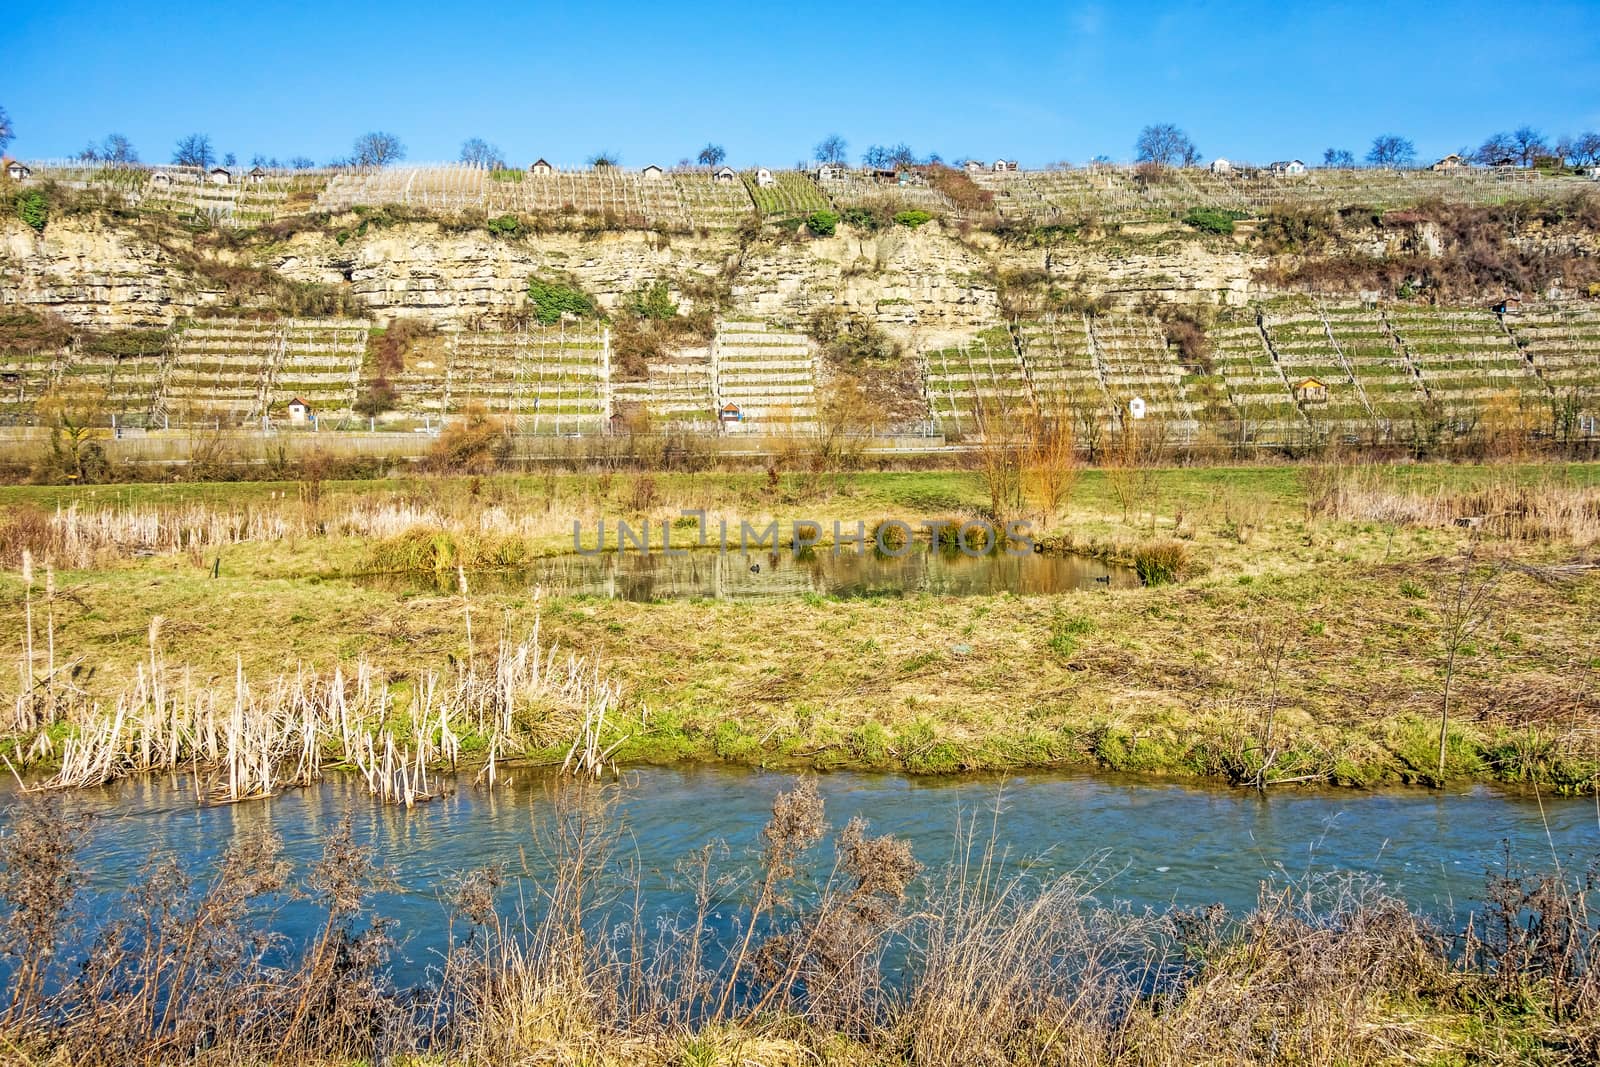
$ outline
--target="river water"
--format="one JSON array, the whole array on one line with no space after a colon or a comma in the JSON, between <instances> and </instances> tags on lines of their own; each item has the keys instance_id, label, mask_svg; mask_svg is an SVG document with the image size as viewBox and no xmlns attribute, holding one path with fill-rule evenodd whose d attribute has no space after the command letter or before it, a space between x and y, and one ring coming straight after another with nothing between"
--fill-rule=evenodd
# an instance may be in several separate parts
<instances>
[{"instance_id":1,"label":"river water","mask_svg":"<svg viewBox=\"0 0 1600 1067\"><path fill-rule=\"evenodd\" d=\"M1372 875L1419 910L1445 920L1460 919L1482 896L1486 873L1501 866L1507 853L1532 869L1580 868L1600 851L1600 813L1594 799L1539 799L1483 786L1453 792L1284 790L1264 797L1244 790L1093 775L1043 773L1010 777L918 778L881 774L833 773L818 778L829 821L835 829L856 814L871 820L871 832L906 836L920 861L934 870L950 859L958 825L966 819L985 839L993 829L1010 869L1042 875L1087 872L1099 898L1153 907L1221 904L1244 911L1255 901L1259 882L1347 872ZM357 841L374 847L397 887L374 898L378 911L399 921L398 981L419 980L443 947L445 907L440 898L452 875L494 863L530 879L507 883L508 911L548 867L537 827L548 822L562 784L550 772L522 770L492 791L458 779L445 797L408 810L376 803L353 777L341 776L258 803L196 807L191 786L178 779L141 779L64 795L69 811L89 817L91 830L83 855L90 899L111 899L156 855L172 853L198 872L216 861L243 832L265 826L282 836L288 854L302 869L320 854L323 841L349 813ZM682 914L691 900L674 868L692 851L713 841L727 842L725 866L732 871L753 862L775 793L795 780L786 774L717 767L679 767L630 770L611 789L618 835L612 862L639 870L647 909L654 916ZM296 940L318 921L307 905L290 903L279 916L282 932ZM17 802L15 790L0 795L0 823L8 822ZM810 861L819 872L832 860L825 845Z\"/></svg>"}]
</instances>

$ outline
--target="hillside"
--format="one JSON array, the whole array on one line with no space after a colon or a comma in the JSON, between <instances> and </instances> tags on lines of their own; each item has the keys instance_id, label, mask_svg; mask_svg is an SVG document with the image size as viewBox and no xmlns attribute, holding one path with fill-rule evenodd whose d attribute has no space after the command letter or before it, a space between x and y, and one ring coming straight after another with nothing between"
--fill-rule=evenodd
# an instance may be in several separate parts
<instances>
[{"instance_id":1,"label":"hillside","mask_svg":"<svg viewBox=\"0 0 1600 1067\"><path fill-rule=\"evenodd\" d=\"M866 428L931 429L953 439L979 434L986 413L1032 411L1072 419L1090 439L1139 396L1170 441L1299 445L1335 434L1430 440L1501 424L1559 435L1587 432L1600 408L1600 197L1586 179L1397 171L1319 171L1291 179L1112 169L912 175L885 185L862 173L746 175L725 184L698 170L649 175L612 168L545 175L458 167L280 173L220 186L176 170L38 168L24 183L4 182L0 262L0 414L13 423L37 420L44 397L115 413L125 427L175 425L198 418L251 425L299 395L325 424L410 426L480 405L532 432L598 431L619 416L712 429L718 407L738 405L745 428L784 431L830 418ZM1503 316L1488 309L1508 295L1522 298Z\"/></svg>"}]
</instances>

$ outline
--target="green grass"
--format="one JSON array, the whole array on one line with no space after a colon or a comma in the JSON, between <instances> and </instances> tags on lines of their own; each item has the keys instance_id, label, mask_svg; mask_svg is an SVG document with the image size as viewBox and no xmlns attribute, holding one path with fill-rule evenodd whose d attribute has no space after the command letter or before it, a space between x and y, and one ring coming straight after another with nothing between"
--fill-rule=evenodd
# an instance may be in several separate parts
<instances>
[{"instance_id":1,"label":"green grass","mask_svg":"<svg viewBox=\"0 0 1600 1067\"><path fill-rule=\"evenodd\" d=\"M1303 470L1287 466L1163 471L1153 501L1125 520L1101 471L1083 473L1066 516L1038 530L1063 545L1110 558L1131 558L1141 543L1170 539L1187 547L1196 572L1162 587L1054 595L636 603L545 595L544 631L622 679L630 705L650 707L619 756L638 763L704 759L781 766L892 768L917 773L1075 765L1152 773L1230 777L1246 766L1260 688L1251 656L1253 627L1265 620L1293 626L1278 735L1285 750L1276 765L1348 784L1431 780L1440 668L1434 638L1436 560L1463 546L1466 531L1314 520L1306 512ZM332 535L117 562L59 574L58 646L96 668L91 684L108 693L140 661L149 617L162 614L168 660L193 665L196 682L230 679L236 654L254 676L368 658L406 700L405 680L466 653L460 596L363 583L346 577L379 567L453 568L456 562L501 564L570 548L569 514L627 515L635 478L616 476L603 499L592 475L327 482L319 508L325 517L356 501L421 501L472 525L484 504L550 518L548 531L521 539L443 531L382 542ZM1508 575L1501 610L1464 668L1446 776L1588 788L1600 763L1569 731L1593 727L1581 701L1529 721L1520 706L1528 693L1573 693L1573 657L1594 660L1591 619L1600 616L1600 581L1591 574L1560 588ZM657 514L671 519L682 506L824 524L973 514L987 498L970 472L868 473L838 482L749 474L653 474ZM203 503L296 511L300 486L284 483L0 488L0 508ZM1600 486L1600 464L1507 467L1404 465L1373 470L1387 483L1427 493L1513 483ZM532 588L472 593L476 640L486 650L504 619L527 626L536 602ZM21 584L14 570L0 578L5 648L19 647ZM1561 545L1506 547L1529 563L1571 558Z\"/></svg>"}]
</instances>

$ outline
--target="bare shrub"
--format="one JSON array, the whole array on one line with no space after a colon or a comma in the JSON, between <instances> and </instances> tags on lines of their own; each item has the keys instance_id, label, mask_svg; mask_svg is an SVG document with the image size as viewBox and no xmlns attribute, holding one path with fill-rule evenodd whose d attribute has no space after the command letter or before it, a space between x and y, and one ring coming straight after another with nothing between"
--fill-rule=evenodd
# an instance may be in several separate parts
<instances>
[{"instance_id":1,"label":"bare shrub","mask_svg":"<svg viewBox=\"0 0 1600 1067\"><path fill-rule=\"evenodd\" d=\"M430 469L442 472L481 474L490 473L504 465L511 458L512 440L503 422L491 416L479 405L467 409L456 421L449 423L428 451L426 462Z\"/></svg>"}]
</instances>

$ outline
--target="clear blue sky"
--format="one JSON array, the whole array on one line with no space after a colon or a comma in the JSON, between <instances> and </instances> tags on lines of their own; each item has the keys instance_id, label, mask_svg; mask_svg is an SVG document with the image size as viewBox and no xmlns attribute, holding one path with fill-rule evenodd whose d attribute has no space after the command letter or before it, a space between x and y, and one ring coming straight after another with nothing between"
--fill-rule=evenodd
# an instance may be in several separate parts
<instances>
[{"instance_id":1,"label":"clear blue sky","mask_svg":"<svg viewBox=\"0 0 1600 1067\"><path fill-rule=\"evenodd\" d=\"M1531 122L1552 136L1600 128L1600 2L1501 2L981 3L926 0L897 12L878 4L604 2L510 3L369 2L184 4L115 2L15 4L0 20L0 99L18 132L10 153L27 158L63 157L114 130L130 137L146 162L165 162L181 134L207 131L219 152L326 160L349 153L353 137L370 128L396 132L414 161L455 159L463 138L483 135L521 164L539 155L573 166L603 147L620 153L624 165L671 164L715 139L736 165L793 163L830 131L844 135L854 156L871 143L906 141L921 154L1020 158L1026 166L1105 155L1126 160L1141 125L1170 120L1188 129L1204 155L1258 161L1295 156L1314 161L1328 145L1364 152L1374 134L1393 131L1414 140L1420 156L1440 156L1503 128Z\"/></svg>"}]
</instances>

